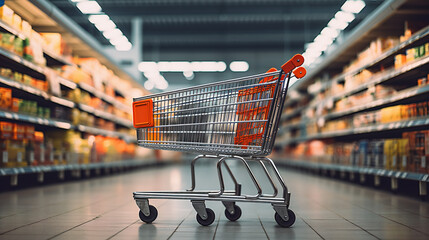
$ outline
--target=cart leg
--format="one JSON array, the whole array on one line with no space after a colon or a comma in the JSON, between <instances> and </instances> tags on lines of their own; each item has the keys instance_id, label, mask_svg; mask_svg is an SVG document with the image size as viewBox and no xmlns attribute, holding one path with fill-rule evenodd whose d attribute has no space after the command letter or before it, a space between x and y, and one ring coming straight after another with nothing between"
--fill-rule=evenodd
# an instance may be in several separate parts
<instances>
[{"instance_id":1,"label":"cart leg","mask_svg":"<svg viewBox=\"0 0 429 240\"><path fill-rule=\"evenodd\" d=\"M136 203L139 208L145 216L149 216L150 214L149 203L148 199L136 199Z\"/></svg>"},{"instance_id":2,"label":"cart leg","mask_svg":"<svg viewBox=\"0 0 429 240\"><path fill-rule=\"evenodd\" d=\"M222 195L224 192L224 183L222 171L221 166L223 162L227 159L237 159L241 161L244 165L256 188L258 193L257 195L247 195L244 197L248 198L255 199L259 198L262 194L262 190L255 176L249 166L247 162L244 158L237 156L232 156L228 157L223 157L218 161L217 165L219 182L220 184L220 191L216 193L209 193L209 196L214 197Z\"/></svg>"},{"instance_id":3,"label":"cart leg","mask_svg":"<svg viewBox=\"0 0 429 240\"><path fill-rule=\"evenodd\" d=\"M234 214L234 208L235 202L226 201L222 201L222 202L226 209L230 214Z\"/></svg>"},{"instance_id":4,"label":"cart leg","mask_svg":"<svg viewBox=\"0 0 429 240\"><path fill-rule=\"evenodd\" d=\"M269 163L273 169L277 178L281 185L283 190L283 196L285 200L287 208L289 206L290 200L290 194L286 185L277 168L272 160L268 158L263 158L263 161L265 161Z\"/></svg>"},{"instance_id":5,"label":"cart leg","mask_svg":"<svg viewBox=\"0 0 429 240\"><path fill-rule=\"evenodd\" d=\"M273 189L273 193L272 195L268 195L264 194L261 196L268 197L273 197L277 196L278 192L278 190L273 180L264 163L263 164L263 160L259 160L259 162L261 165Z\"/></svg>"},{"instance_id":6,"label":"cart leg","mask_svg":"<svg viewBox=\"0 0 429 240\"><path fill-rule=\"evenodd\" d=\"M191 202L198 215L204 220L206 220L208 217L207 211L205 203L205 201L199 200L191 200Z\"/></svg>"},{"instance_id":7,"label":"cart leg","mask_svg":"<svg viewBox=\"0 0 429 240\"><path fill-rule=\"evenodd\" d=\"M239 196L240 194L241 196L241 184L238 183L234 175L231 170L226 161L224 161L224 164L231 178L234 183L235 187L235 195Z\"/></svg>"},{"instance_id":8,"label":"cart leg","mask_svg":"<svg viewBox=\"0 0 429 240\"><path fill-rule=\"evenodd\" d=\"M187 189L187 191L194 191L195 189L196 184L195 173L195 164L199 159L204 158L219 158L218 156L206 155L199 155L193 159L191 163L191 181L192 185L190 189Z\"/></svg>"},{"instance_id":9,"label":"cart leg","mask_svg":"<svg viewBox=\"0 0 429 240\"><path fill-rule=\"evenodd\" d=\"M272 204L274 211L275 209L275 212L279 214L281 218L285 221L287 221L289 220L288 211L287 211L288 209L286 205L287 204L280 204L274 203Z\"/></svg>"}]
</instances>

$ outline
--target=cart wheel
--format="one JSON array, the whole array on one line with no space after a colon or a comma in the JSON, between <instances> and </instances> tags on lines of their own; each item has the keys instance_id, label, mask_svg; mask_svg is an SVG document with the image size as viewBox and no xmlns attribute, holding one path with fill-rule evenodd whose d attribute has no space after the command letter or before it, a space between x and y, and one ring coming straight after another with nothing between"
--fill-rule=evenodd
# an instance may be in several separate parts
<instances>
[{"instance_id":1,"label":"cart wheel","mask_svg":"<svg viewBox=\"0 0 429 240\"><path fill-rule=\"evenodd\" d=\"M231 221L235 221L239 219L241 217L242 213L241 208L238 206L234 204L234 214L231 214L226 208L225 210L225 214L226 218L230 220Z\"/></svg>"},{"instance_id":2,"label":"cart wheel","mask_svg":"<svg viewBox=\"0 0 429 240\"><path fill-rule=\"evenodd\" d=\"M292 210L288 209L287 211L288 213L289 219L288 221L284 221L281 217L276 211L275 215L275 219L278 224L282 227L286 227L287 228L293 225L296 219L294 212Z\"/></svg>"},{"instance_id":3,"label":"cart wheel","mask_svg":"<svg viewBox=\"0 0 429 240\"><path fill-rule=\"evenodd\" d=\"M206 208L207 215L207 219L205 220L201 218L197 213L196 218L199 224L203 226L208 226L214 222L215 218L215 214L213 210L209 208Z\"/></svg>"},{"instance_id":4,"label":"cart wheel","mask_svg":"<svg viewBox=\"0 0 429 240\"><path fill-rule=\"evenodd\" d=\"M142 211L139 211L139 216L142 221L146 223L151 223L156 219L158 215L158 211L157 210L154 206L150 205L149 206L150 213L149 216L145 216Z\"/></svg>"}]
</instances>

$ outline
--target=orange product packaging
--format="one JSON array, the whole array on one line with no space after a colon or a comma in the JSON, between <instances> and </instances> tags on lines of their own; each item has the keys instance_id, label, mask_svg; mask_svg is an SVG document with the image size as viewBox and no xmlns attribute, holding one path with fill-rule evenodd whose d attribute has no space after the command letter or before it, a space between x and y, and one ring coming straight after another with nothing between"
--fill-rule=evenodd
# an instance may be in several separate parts
<instances>
[{"instance_id":1,"label":"orange product packaging","mask_svg":"<svg viewBox=\"0 0 429 240\"><path fill-rule=\"evenodd\" d=\"M11 139L13 136L13 123L7 122L2 122L4 121L0 122L0 138L3 139Z\"/></svg>"},{"instance_id":2,"label":"orange product packaging","mask_svg":"<svg viewBox=\"0 0 429 240\"><path fill-rule=\"evenodd\" d=\"M26 125L25 128L25 139L30 140L34 140L35 136L35 127L32 125Z\"/></svg>"},{"instance_id":3,"label":"orange product packaging","mask_svg":"<svg viewBox=\"0 0 429 240\"><path fill-rule=\"evenodd\" d=\"M4 88L0 87L0 108L5 109L10 109L10 108L12 104L12 90L8 88Z\"/></svg>"},{"instance_id":4,"label":"orange product packaging","mask_svg":"<svg viewBox=\"0 0 429 240\"><path fill-rule=\"evenodd\" d=\"M13 124L13 139L16 140L23 140L25 137L26 129L26 125L16 124L17 123Z\"/></svg>"},{"instance_id":5,"label":"orange product packaging","mask_svg":"<svg viewBox=\"0 0 429 240\"><path fill-rule=\"evenodd\" d=\"M61 49L62 43L62 38L61 34L57 33L40 33L41 37L42 36L46 47L51 50L54 51L55 54L61 55L62 53L62 47Z\"/></svg>"},{"instance_id":6,"label":"orange product packaging","mask_svg":"<svg viewBox=\"0 0 429 240\"><path fill-rule=\"evenodd\" d=\"M6 5L2 5L4 6L0 7L0 19L7 23L11 25L13 24L13 19L14 11L7 6Z\"/></svg>"}]
</instances>

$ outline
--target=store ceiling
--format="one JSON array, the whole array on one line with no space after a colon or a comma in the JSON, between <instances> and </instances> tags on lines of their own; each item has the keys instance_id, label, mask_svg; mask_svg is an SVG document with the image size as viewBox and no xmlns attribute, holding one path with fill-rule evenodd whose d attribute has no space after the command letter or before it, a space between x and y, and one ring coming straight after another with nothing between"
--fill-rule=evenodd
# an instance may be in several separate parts
<instances>
[{"instance_id":1,"label":"store ceiling","mask_svg":"<svg viewBox=\"0 0 429 240\"><path fill-rule=\"evenodd\" d=\"M234 73L227 71L220 73L198 73L193 81L187 81L182 74L168 73L164 75L170 85L169 89L219 80L262 72L274 66L279 66L294 54L303 52L305 44L312 41L320 32L339 9L346 0L195 0L96 0L103 10L126 36L131 40L131 22L133 18L140 17L143 21L143 60L148 61L200 61L205 60L230 62L236 60L243 60L249 62L250 68L248 72L242 73ZM108 41L102 35L75 6L70 0L49 0L102 44L109 45ZM366 7L349 26L345 31L350 31L366 16L371 13L383 0L366 0Z\"/></svg>"}]
</instances>

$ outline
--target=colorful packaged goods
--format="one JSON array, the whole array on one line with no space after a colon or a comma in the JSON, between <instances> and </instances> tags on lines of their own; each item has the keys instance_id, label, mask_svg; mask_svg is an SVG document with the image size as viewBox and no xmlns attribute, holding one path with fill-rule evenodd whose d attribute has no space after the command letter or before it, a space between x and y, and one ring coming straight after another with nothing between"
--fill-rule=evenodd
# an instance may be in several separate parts
<instances>
[{"instance_id":1,"label":"colorful packaged goods","mask_svg":"<svg viewBox=\"0 0 429 240\"><path fill-rule=\"evenodd\" d=\"M0 108L3 109L9 110L11 108L12 104L12 90L8 88L4 88L0 87Z\"/></svg>"},{"instance_id":2,"label":"colorful packaged goods","mask_svg":"<svg viewBox=\"0 0 429 240\"><path fill-rule=\"evenodd\" d=\"M2 5L4 6L0 7L0 19L7 23L11 25L13 24L13 21L14 11L7 6L8 5Z\"/></svg>"}]
</instances>

